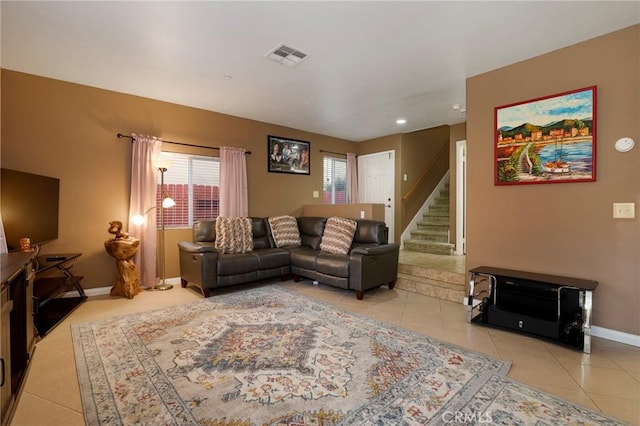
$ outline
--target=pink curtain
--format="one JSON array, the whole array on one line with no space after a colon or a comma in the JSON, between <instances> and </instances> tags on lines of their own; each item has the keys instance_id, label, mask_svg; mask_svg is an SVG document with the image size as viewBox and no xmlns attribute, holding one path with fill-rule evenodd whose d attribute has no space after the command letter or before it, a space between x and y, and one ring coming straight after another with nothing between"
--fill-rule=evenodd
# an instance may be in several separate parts
<instances>
[{"instance_id":1,"label":"pink curtain","mask_svg":"<svg viewBox=\"0 0 640 426\"><path fill-rule=\"evenodd\" d=\"M247 178L245 149L232 147L220 147L220 216L225 217L244 217L248 216L248 201Z\"/></svg>"},{"instance_id":2,"label":"pink curtain","mask_svg":"<svg viewBox=\"0 0 640 426\"><path fill-rule=\"evenodd\" d=\"M1 215L0 217L0 254L3 254L8 252L8 248L7 246L6 239L3 227Z\"/></svg>"},{"instance_id":3,"label":"pink curtain","mask_svg":"<svg viewBox=\"0 0 640 426\"><path fill-rule=\"evenodd\" d=\"M353 153L347 153L347 162L346 167L348 192L347 193L347 203L353 204L358 203L358 184L357 171L356 160L357 156Z\"/></svg>"},{"instance_id":4,"label":"pink curtain","mask_svg":"<svg viewBox=\"0 0 640 426\"><path fill-rule=\"evenodd\" d=\"M154 208L156 204L156 169L155 164L160 155L162 146L162 139L145 135L139 135L133 134L132 162L131 173L131 187L128 232L141 241L135 260L140 274L140 284L144 287L151 288L155 286L157 281L156 265L157 233L156 215ZM131 222L131 218L136 215L143 215L146 221L141 225L135 225Z\"/></svg>"}]
</instances>

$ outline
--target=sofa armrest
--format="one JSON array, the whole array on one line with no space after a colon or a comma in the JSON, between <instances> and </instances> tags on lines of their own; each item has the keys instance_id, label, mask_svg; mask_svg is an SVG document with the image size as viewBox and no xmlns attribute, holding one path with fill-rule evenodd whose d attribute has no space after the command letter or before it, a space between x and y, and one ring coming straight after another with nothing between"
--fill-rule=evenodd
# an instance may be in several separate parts
<instances>
[{"instance_id":1,"label":"sofa armrest","mask_svg":"<svg viewBox=\"0 0 640 426\"><path fill-rule=\"evenodd\" d=\"M180 251L184 251L190 253L209 253L207 252L217 253L216 248L212 245L206 245L184 241L179 243L178 244Z\"/></svg>"},{"instance_id":2,"label":"sofa armrest","mask_svg":"<svg viewBox=\"0 0 640 426\"><path fill-rule=\"evenodd\" d=\"M399 244L382 244L377 246L367 247L357 247L351 250L350 254L373 255L380 255L385 254L392 253L399 250Z\"/></svg>"},{"instance_id":3,"label":"sofa armrest","mask_svg":"<svg viewBox=\"0 0 640 426\"><path fill-rule=\"evenodd\" d=\"M356 291L357 297L361 298L361 292L382 285L389 285L391 289L397 279L399 251L399 244L384 244L377 246L363 247L359 247L352 249L350 257L349 288Z\"/></svg>"}]
</instances>

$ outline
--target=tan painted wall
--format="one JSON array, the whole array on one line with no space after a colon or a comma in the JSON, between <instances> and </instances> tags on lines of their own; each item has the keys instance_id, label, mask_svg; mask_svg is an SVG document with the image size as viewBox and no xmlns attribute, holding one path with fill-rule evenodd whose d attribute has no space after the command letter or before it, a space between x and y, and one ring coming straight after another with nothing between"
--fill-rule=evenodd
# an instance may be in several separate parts
<instances>
[{"instance_id":1,"label":"tan painted wall","mask_svg":"<svg viewBox=\"0 0 640 426\"><path fill-rule=\"evenodd\" d=\"M607 35L468 79L467 84L468 198L467 269L485 265L597 280L600 284L594 293L593 323L598 326L638 335L640 330L640 219L612 219L613 202L636 202L636 213L640 199L640 146L627 153L616 152L613 144L620 137L630 137L640 143L640 24ZM597 182L509 186L494 186L494 107L558 93L597 84Z\"/></svg>"},{"instance_id":2,"label":"tan painted wall","mask_svg":"<svg viewBox=\"0 0 640 426\"><path fill-rule=\"evenodd\" d=\"M103 241L110 236L107 232L109 220L127 221L129 196L131 146L130 141L116 138L117 133L146 133L170 140L209 146L225 145L243 147L253 152L247 157L249 194L249 215L261 216L284 214L299 214L303 205L313 203L312 191L322 191L322 156L319 149L342 152L356 151L356 144L348 141L269 124L163 102L6 70L2 70L1 115L2 167L57 177L61 180L59 239L43 247L43 252L83 252L73 272L85 277L83 283L86 288L109 286L115 282L115 263L104 251ZM267 138L270 134L309 141L311 145L311 167L309 176L267 172ZM190 230L169 230L166 237L167 277L179 276L176 241L191 240ZM218 153L210 150L199 150L199 153Z\"/></svg>"},{"instance_id":3,"label":"tan painted wall","mask_svg":"<svg viewBox=\"0 0 640 426\"><path fill-rule=\"evenodd\" d=\"M358 203L356 204L314 204L304 205L302 209L302 216L315 217L325 217L336 216L357 219L361 218L366 219L384 221L384 217L385 213L384 208L384 204L362 203Z\"/></svg>"},{"instance_id":4,"label":"tan painted wall","mask_svg":"<svg viewBox=\"0 0 640 426\"><path fill-rule=\"evenodd\" d=\"M450 133L448 124L428 129L402 134L402 148L401 169L398 174L401 181L401 232L406 228L445 174L449 167L449 154L448 150ZM404 174L407 174L407 181L404 181Z\"/></svg>"}]
</instances>

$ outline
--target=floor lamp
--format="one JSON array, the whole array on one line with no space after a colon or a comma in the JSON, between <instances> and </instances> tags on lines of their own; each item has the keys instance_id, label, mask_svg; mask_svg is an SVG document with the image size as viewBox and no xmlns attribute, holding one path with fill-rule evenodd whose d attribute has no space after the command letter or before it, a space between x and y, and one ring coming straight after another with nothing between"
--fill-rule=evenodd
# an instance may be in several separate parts
<instances>
[{"instance_id":1,"label":"floor lamp","mask_svg":"<svg viewBox=\"0 0 640 426\"><path fill-rule=\"evenodd\" d=\"M164 174L168 169L165 167L158 167L161 177L161 185L162 203L160 211L161 228L160 237L160 263L161 283L153 287L153 290L160 290L160 291L172 289L174 285L165 283L166 278L165 269L165 227L164 210L175 206L176 204L174 200L168 196L169 195L165 192L164 181Z\"/></svg>"}]
</instances>

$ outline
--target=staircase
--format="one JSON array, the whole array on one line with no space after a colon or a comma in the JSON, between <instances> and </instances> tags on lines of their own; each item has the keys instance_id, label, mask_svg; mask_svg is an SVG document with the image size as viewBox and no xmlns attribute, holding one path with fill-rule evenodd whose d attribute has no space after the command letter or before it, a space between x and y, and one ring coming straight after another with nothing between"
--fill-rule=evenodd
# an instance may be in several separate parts
<instances>
[{"instance_id":1,"label":"staircase","mask_svg":"<svg viewBox=\"0 0 640 426\"><path fill-rule=\"evenodd\" d=\"M428 211L424 213L421 221L417 222L417 229L410 232L410 239L404 241L404 249L408 250L435 254L448 255L452 255L454 251L454 245L449 242L449 202L450 198L449 189L449 184L447 183L444 189L435 197L434 202L428 207Z\"/></svg>"},{"instance_id":2,"label":"staircase","mask_svg":"<svg viewBox=\"0 0 640 426\"><path fill-rule=\"evenodd\" d=\"M402 250L401 255L396 283L396 287L408 291L458 303L461 303L465 295L466 277L465 272L460 272L445 270L436 261L430 266L430 255L424 254L425 261L420 261L421 265L413 264L417 263L410 259L403 259Z\"/></svg>"}]
</instances>

